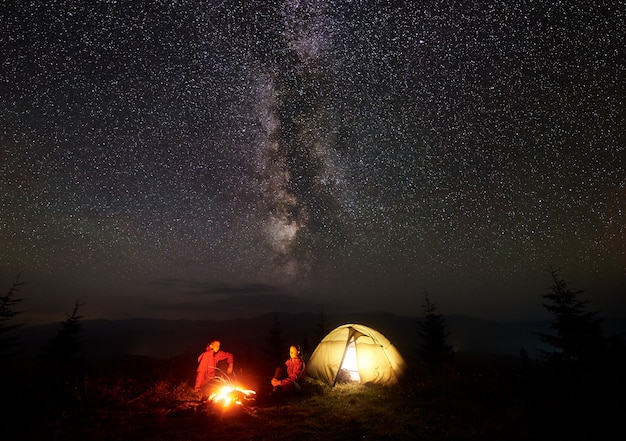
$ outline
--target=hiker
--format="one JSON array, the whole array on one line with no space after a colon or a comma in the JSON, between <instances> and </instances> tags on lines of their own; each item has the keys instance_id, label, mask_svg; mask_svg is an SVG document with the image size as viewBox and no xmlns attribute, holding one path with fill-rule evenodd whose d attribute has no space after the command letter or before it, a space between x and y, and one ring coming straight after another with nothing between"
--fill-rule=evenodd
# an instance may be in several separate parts
<instances>
[{"instance_id":1,"label":"hiker","mask_svg":"<svg viewBox=\"0 0 626 441\"><path fill-rule=\"evenodd\" d=\"M284 374L283 369L277 368L271 382L274 392L291 392L300 393L303 388L305 380L305 364L301 356L301 348L297 345L291 345L289 349L290 358L285 362L286 368L286 375Z\"/></svg>"},{"instance_id":2,"label":"hiker","mask_svg":"<svg viewBox=\"0 0 626 441\"><path fill-rule=\"evenodd\" d=\"M208 341L210 342L206 347L205 352L199 355L197 373L195 385L195 390L199 391L201 387L212 381L215 376L218 362L226 360L228 365L226 373L229 375L233 372L234 357L232 353L226 352L220 349L221 342L217 339Z\"/></svg>"}]
</instances>

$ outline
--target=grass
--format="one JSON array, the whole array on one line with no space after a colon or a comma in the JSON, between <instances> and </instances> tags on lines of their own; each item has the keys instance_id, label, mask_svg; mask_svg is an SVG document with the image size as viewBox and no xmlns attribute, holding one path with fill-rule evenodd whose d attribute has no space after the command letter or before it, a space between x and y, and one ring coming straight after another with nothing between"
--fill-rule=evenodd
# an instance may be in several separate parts
<instances>
[{"instance_id":1,"label":"grass","mask_svg":"<svg viewBox=\"0 0 626 441\"><path fill-rule=\"evenodd\" d=\"M225 409L211 402L200 401L191 388L187 368L170 361L135 359L100 365L86 376L75 397L65 400L32 400L20 393L12 400L4 401L13 407L3 415L9 416L4 433L13 433L9 440L168 440L200 441L283 440L483 440L589 439L600 436L603 440L612 439L612 434L624 435L626 431L621 420L625 406L613 400L601 403L607 396L622 396L616 392L606 395L593 388L594 394L582 394L567 385L556 388L553 377L546 377L538 368L521 366L517 361L459 360L434 374L416 366L399 384L388 386L352 384L342 384L331 388L310 378L304 395L271 400L267 396L269 379L239 374L241 384L259 391L257 401Z\"/></svg>"}]
</instances>

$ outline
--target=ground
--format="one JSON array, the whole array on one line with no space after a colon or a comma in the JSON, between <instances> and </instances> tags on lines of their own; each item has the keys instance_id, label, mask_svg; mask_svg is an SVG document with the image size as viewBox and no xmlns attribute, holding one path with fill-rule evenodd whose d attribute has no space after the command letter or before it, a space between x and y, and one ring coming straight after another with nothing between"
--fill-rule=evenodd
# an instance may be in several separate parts
<instances>
[{"instance_id":1,"label":"ground","mask_svg":"<svg viewBox=\"0 0 626 441\"><path fill-rule=\"evenodd\" d=\"M254 386L258 397L226 408L198 395L191 389L191 379L178 377L183 371L172 361L140 360L146 365L137 367L136 361L101 366L84 379L73 398L63 401L37 400L36 394L16 399L13 416L4 427L11 435L11 440L165 440L326 440L526 440L549 439L620 439L626 432L622 417L625 406L618 404L621 385L614 392L600 391L593 385L586 393L563 382L558 385L540 369L517 361L495 362L486 360L457 362L434 370L417 367L395 385L340 384L332 388L311 378L303 395L288 397L269 396L268 379L242 373L233 378L246 388Z\"/></svg>"}]
</instances>

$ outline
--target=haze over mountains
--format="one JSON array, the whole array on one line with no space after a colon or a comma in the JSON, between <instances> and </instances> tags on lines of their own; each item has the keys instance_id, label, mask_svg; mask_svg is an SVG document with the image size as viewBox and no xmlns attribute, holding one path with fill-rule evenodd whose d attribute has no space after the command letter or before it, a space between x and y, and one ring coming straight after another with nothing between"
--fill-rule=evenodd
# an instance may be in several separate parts
<instances>
[{"instance_id":1,"label":"haze over mountains","mask_svg":"<svg viewBox=\"0 0 626 441\"><path fill-rule=\"evenodd\" d=\"M86 354L90 358L111 357L130 354L161 358L175 357L184 354L199 354L209 338L221 338L223 348L237 354L242 358L263 356L266 346L266 341L276 316L282 331L282 337L286 345L292 342L303 344L309 355L314 349L313 345L321 315L312 313L294 314L276 313L250 318L215 321L140 319L118 320L81 320ZM533 321L510 323L490 321L463 316L445 316L446 322L450 334L449 341L457 352L490 355L518 356L523 347L531 357L536 356L537 348L544 347L534 332L549 332L549 321ZM360 323L378 329L393 343L408 360L415 358L418 344L417 318L400 316L383 313L325 315L327 331L343 323ZM55 336L59 323L24 327L19 330L20 353L27 357L36 356L46 342ZM626 319L604 319L604 330L606 335L626 333Z\"/></svg>"}]
</instances>

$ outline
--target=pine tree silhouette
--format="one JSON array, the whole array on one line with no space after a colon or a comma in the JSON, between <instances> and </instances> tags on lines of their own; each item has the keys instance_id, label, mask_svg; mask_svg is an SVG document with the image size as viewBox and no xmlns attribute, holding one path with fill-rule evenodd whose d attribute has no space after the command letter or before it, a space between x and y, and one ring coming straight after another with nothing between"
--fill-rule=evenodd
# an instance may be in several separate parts
<instances>
[{"instance_id":1,"label":"pine tree silhouette","mask_svg":"<svg viewBox=\"0 0 626 441\"><path fill-rule=\"evenodd\" d=\"M282 365L283 358L285 358L287 350L286 349L282 333L283 333L281 325L277 314L275 314L272 324L268 330L268 335L266 339L266 353L272 363L278 366Z\"/></svg>"},{"instance_id":2,"label":"pine tree silhouette","mask_svg":"<svg viewBox=\"0 0 626 441\"><path fill-rule=\"evenodd\" d=\"M76 301L73 311L61 325L54 339L50 340L44 347L43 354L43 359L47 362L51 364L51 367L57 367L63 370L70 368L77 363L82 363L84 356L83 348L84 344L81 333L82 325L80 321L83 317L77 314L82 304Z\"/></svg>"},{"instance_id":3,"label":"pine tree silhouette","mask_svg":"<svg viewBox=\"0 0 626 441\"><path fill-rule=\"evenodd\" d=\"M326 313L324 307L321 307L319 312L318 319L314 326L313 335L313 346L316 347L323 339L328 333L330 331L328 327L327 318Z\"/></svg>"},{"instance_id":4,"label":"pine tree silhouette","mask_svg":"<svg viewBox=\"0 0 626 441\"><path fill-rule=\"evenodd\" d=\"M47 392L49 403L63 413L76 410L83 394L83 387L82 380L85 368L84 342L82 336L82 325L79 321L83 318L77 313L82 305L77 300L72 312L60 326L55 337L44 346L41 356L41 367L44 371L44 384L42 390Z\"/></svg>"},{"instance_id":5,"label":"pine tree silhouette","mask_svg":"<svg viewBox=\"0 0 626 441\"><path fill-rule=\"evenodd\" d=\"M443 316L436 312L436 306L431 302L429 294L425 290L423 307L424 315L423 319L418 321L418 333L421 340L418 349L418 353L421 358L428 363L438 365L444 361L453 358L453 347L448 344L449 333L447 332L445 320Z\"/></svg>"},{"instance_id":6,"label":"pine tree silhouette","mask_svg":"<svg viewBox=\"0 0 626 441\"><path fill-rule=\"evenodd\" d=\"M549 272L553 282L549 292L543 295L544 303L541 305L555 316L550 324L553 334L538 332L534 333L545 343L552 347L553 351L539 350L540 355L544 360L565 362L590 362L598 359L604 350L607 342L603 335L602 328L602 319L596 317L596 312L586 312L588 301L580 299L583 290L571 290L560 276L558 270L550 267Z\"/></svg>"},{"instance_id":7,"label":"pine tree silhouette","mask_svg":"<svg viewBox=\"0 0 626 441\"><path fill-rule=\"evenodd\" d=\"M16 310L17 305L23 300L16 295L23 284L20 280L19 274L6 295L0 297L0 357L3 361L3 367L6 367L6 362L15 355L14 349L17 344L17 339L13 332L23 325L10 322L14 317L21 313L21 311Z\"/></svg>"}]
</instances>

